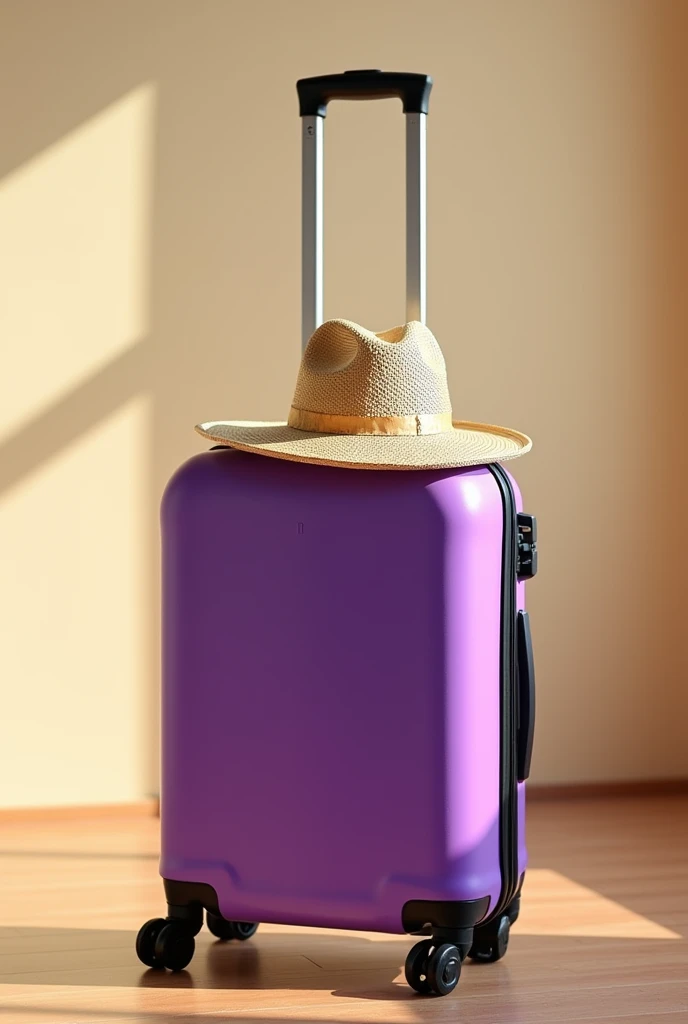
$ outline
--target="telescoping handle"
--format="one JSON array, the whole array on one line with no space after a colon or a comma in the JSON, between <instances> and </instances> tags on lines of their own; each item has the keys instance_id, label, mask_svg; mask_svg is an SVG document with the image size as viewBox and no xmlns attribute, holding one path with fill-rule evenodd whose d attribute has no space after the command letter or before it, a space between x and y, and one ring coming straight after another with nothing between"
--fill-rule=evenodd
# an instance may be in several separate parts
<instances>
[{"instance_id":1,"label":"telescoping handle","mask_svg":"<svg viewBox=\"0 0 688 1024\"><path fill-rule=\"evenodd\" d=\"M406 321L415 320L425 322L426 314L426 121L432 78L421 74L362 70L302 79L297 82L302 130L302 341L304 349L313 332L323 321L323 127L329 101L335 99L361 100L400 97L406 119Z\"/></svg>"}]
</instances>

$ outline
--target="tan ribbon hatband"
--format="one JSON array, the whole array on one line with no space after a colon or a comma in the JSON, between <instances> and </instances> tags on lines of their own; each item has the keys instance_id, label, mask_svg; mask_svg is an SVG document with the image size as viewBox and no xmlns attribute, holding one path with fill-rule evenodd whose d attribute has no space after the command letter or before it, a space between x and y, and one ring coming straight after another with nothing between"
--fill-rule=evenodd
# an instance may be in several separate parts
<instances>
[{"instance_id":1,"label":"tan ribbon hatband","mask_svg":"<svg viewBox=\"0 0 688 1024\"><path fill-rule=\"evenodd\" d=\"M296 408L292 406L288 418L288 426L305 431L334 434L361 435L415 436L450 432L453 428L451 413L371 417L339 415L313 412Z\"/></svg>"}]
</instances>

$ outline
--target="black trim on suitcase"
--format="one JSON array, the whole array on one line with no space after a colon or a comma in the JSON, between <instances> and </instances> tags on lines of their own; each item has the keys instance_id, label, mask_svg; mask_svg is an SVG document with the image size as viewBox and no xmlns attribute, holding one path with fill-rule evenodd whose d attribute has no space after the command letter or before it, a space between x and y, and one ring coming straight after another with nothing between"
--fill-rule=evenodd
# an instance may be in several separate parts
<instances>
[{"instance_id":1,"label":"black trim on suitcase","mask_svg":"<svg viewBox=\"0 0 688 1024\"><path fill-rule=\"evenodd\" d=\"M213 886L207 883L181 881L163 878L163 883L165 895L168 906L168 916L173 917L183 917L183 910L195 905L216 914L220 914L217 893Z\"/></svg>"},{"instance_id":2,"label":"black trim on suitcase","mask_svg":"<svg viewBox=\"0 0 688 1024\"><path fill-rule=\"evenodd\" d=\"M486 896L480 899L465 901L448 901L414 900L405 902L402 912L402 924L406 932L412 934L432 934L440 930L456 930L471 929L485 918L489 907L490 897Z\"/></svg>"},{"instance_id":3,"label":"black trim on suitcase","mask_svg":"<svg viewBox=\"0 0 688 1024\"><path fill-rule=\"evenodd\" d=\"M485 919L489 909L490 897L486 896L477 900L457 901L412 900L405 903L402 910L402 926L407 934L432 936L432 940L437 946L447 942L457 946L461 952L462 960L468 955L473 943L476 926Z\"/></svg>"},{"instance_id":4,"label":"black trim on suitcase","mask_svg":"<svg viewBox=\"0 0 688 1024\"><path fill-rule=\"evenodd\" d=\"M534 664L529 615L524 609L517 612L517 660L518 690L517 729L518 741L517 764L517 781L522 782L528 779L530 773L535 723L535 683Z\"/></svg>"},{"instance_id":5,"label":"black trim on suitcase","mask_svg":"<svg viewBox=\"0 0 688 1024\"><path fill-rule=\"evenodd\" d=\"M501 465L492 464L487 467L495 479L501 494L504 513L502 553L502 600L500 654L500 694L501 716L500 743L500 862L502 881L500 897L490 910L488 922L501 916L516 897L519 887L518 864L518 816L516 774L517 728L516 705L516 652L515 633L516 621L517 515L513 491L509 477Z\"/></svg>"}]
</instances>

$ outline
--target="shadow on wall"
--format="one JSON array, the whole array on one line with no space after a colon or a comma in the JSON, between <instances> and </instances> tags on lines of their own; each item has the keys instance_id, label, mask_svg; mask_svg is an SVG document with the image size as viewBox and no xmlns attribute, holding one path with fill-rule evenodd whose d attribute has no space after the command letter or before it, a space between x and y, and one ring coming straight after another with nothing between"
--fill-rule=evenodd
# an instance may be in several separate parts
<instances>
[{"instance_id":1,"label":"shadow on wall","mask_svg":"<svg viewBox=\"0 0 688 1024\"><path fill-rule=\"evenodd\" d=\"M427 67L436 76L436 134L431 142L431 324L444 343L461 415L520 426L536 435L536 451L520 473L549 551L532 600L540 641L542 779L681 773L680 654L670 642L678 627L680 568L671 554L680 526L674 483L657 457L680 427L686 211L682 196L686 156L677 103L685 10L671 2L586 4L558 13L546 2L507 7L436 3L430 19L412 3L370 5L357 0L327 26L314 0L292 5L161 2L31 0L6 12L0 63L3 91L0 209L6 225L5 411L0 419L1 530L11 537L10 590L3 598L5 677L20 680L10 696L3 743L17 770L4 783L0 804L115 802L139 798L157 787L158 566L157 511L162 487L176 464L199 448L192 423L215 416L278 418L287 407L299 354L299 139L293 83L298 76L351 65ZM384 113L337 110L343 134L333 138L328 174L336 206L327 313L387 325L401 301L401 175L390 175L387 154L401 154L401 127ZM637 513L649 489L658 505L642 615L637 603ZM590 539L595 588L569 543L582 507L595 509L597 531ZM585 117L597 107L593 89L610 90L622 114L611 140ZM613 224L593 204L608 195L603 177L635 155L647 161L642 176L631 160L609 194L620 195ZM597 284L617 290L604 329L611 355L600 362ZM602 431L621 438L620 422L634 428L612 462L595 462ZM666 699L646 703L647 668L663 682ZM534 369L526 401L514 385L525 365ZM575 362L552 360L552 331ZM491 366L501 367L489 388L470 390ZM629 56L608 73L606 50ZM647 241L654 257L649 278L647 258L632 259ZM614 723L622 739L613 751L606 742ZM634 479L639 453L649 479ZM563 118L567 136L548 131ZM365 287L374 265L377 288ZM355 191L369 181L371 199ZM505 121L505 95L514 116Z\"/></svg>"}]
</instances>

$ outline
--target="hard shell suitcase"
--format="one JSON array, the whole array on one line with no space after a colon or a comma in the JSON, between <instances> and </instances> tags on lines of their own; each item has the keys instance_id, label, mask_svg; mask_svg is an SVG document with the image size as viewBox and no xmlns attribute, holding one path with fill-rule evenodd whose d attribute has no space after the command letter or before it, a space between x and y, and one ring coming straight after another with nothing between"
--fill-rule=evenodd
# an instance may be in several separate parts
<instances>
[{"instance_id":1,"label":"hard shell suitcase","mask_svg":"<svg viewBox=\"0 0 688 1024\"><path fill-rule=\"evenodd\" d=\"M172 478L163 500L162 874L169 916L145 923L137 939L138 956L150 966L180 969L189 964L205 909L209 928L218 938L248 939L261 921L428 936L408 954L405 977L417 991L445 994L455 988L465 955L488 962L502 958L518 908L526 862L524 781L528 775L534 723L534 676L528 617L524 608L525 580L536 572L535 519L523 513L520 494L511 476L499 465L439 471L360 471L294 463L225 448L192 457ZM299 82L304 148L303 320L305 340L322 319L322 129L327 99L401 95L407 121L407 319L425 319L425 125L430 79L362 71Z\"/></svg>"}]
</instances>

